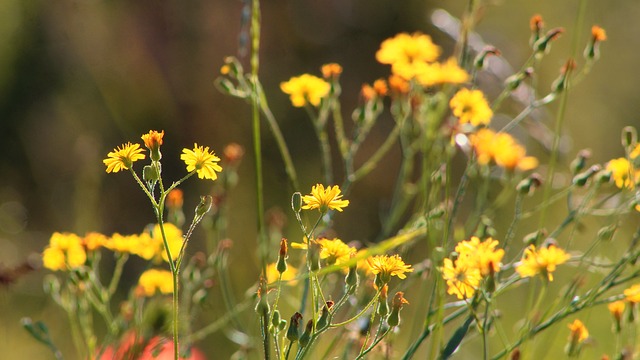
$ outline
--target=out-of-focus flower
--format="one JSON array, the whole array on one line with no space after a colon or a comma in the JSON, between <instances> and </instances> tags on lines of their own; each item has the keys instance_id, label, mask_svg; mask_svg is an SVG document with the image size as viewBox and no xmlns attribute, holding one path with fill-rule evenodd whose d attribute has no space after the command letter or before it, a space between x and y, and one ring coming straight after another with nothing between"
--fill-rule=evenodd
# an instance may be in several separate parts
<instances>
[{"instance_id":1,"label":"out-of-focus flower","mask_svg":"<svg viewBox=\"0 0 640 360\"><path fill-rule=\"evenodd\" d=\"M169 294L173 293L173 282L171 272L166 270L150 269L141 274L139 281L139 285L143 291L144 295L148 297L152 296L159 292L163 294Z\"/></svg>"},{"instance_id":2,"label":"out-of-focus flower","mask_svg":"<svg viewBox=\"0 0 640 360\"><path fill-rule=\"evenodd\" d=\"M381 63L391 65L393 73L402 77L407 80L414 78L421 70L421 67L426 63L430 63L436 61L439 56L441 51L439 47L432 42L430 36L420 33L415 33L411 35L407 33L400 33L394 37L383 41L380 48L376 54L376 59Z\"/></svg>"},{"instance_id":3,"label":"out-of-focus flower","mask_svg":"<svg viewBox=\"0 0 640 360\"><path fill-rule=\"evenodd\" d=\"M341 264L350 260L352 254L355 254L356 249L344 243L342 240L336 238L334 239L320 239L316 241L321 246L320 258L325 260L329 265L335 264L337 265Z\"/></svg>"},{"instance_id":4,"label":"out-of-focus flower","mask_svg":"<svg viewBox=\"0 0 640 360\"><path fill-rule=\"evenodd\" d=\"M481 129L470 136L469 140L476 153L478 162L485 165L493 161L499 166L511 171L517 168L524 171L532 169L538 165L538 160L534 157L526 156L526 151L524 147L519 144L508 133L496 133L489 129Z\"/></svg>"},{"instance_id":5,"label":"out-of-focus flower","mask_svg":"<svg viewBox=\"0 0 640 360\"><path fill-rule=\"evenodd\" d=\"M448 288L448 294L455 295L460 299L467 299L473 297L482 279L480 270L476 267L471 265L469 262L457 260L455 262L448 258L444 258L441 270L443 277L447 284Z\"/></svg>"},{"instance_id":6,"label":"out-of-focus flower","mask_svg":"<svg viewBox=\"0 0 640 360\"><path fill-rule=\"evenodd\" d=\"M67 270L77 268L83 265L86 261L86 253L81 239L78 235L70 233L64 233L54 232L50 238L49 245L43 250L43 265L44 267L54 271Z\"/></svg>"},{"instance_id":7,"label":"out-of-focus flower","mask_svg":"<svg viewBox=\"0 0 640 360\"><path fill-rule=\"evenodd\" d=\"M293 106L298 107L302 107L308 104L315 106L319 105L321 100L329 93L331 87L329 83L322 79L309 74L304 74L297 77L292 77L289 81L280 83L280 87L283 92L289 95Z\"/></svg>"},{"instance_id":8,"label":"out-of-focus flower","mask_svg":"<svg viewBox=\"0 0 640 360\"><path fill-rule=\"evenodd\" d=\"M268 284L273 284L278 281L279 277L280 277L280 273L277 269L277 263L271 263L267 265L266 274L266 279ZM296 283L295 279L296 279L298 273L297 269L289 265L286 270L282 274L281 280L289 285L295 285Z\"/></svg>"},{"instance_id":9,"label":"out-of-focus flower","mask_svg":"<svg viewBox=\"0 0 640 360\"><path fill-rule=\"evenodd\" d=\"M463 88L454 95L450 101L450 106L454 115L459 118L460 124L469 123L475 126L486 125L490 123L493 113L486 100L483 93L479 90L471 90Z\"/></svg>"},{"instance_id":10,"label":"out-of-focus flower","mask_svg":"<svg viewBox=\"0 0 640 360\"><path fill-rule=\"evenodd\" d=\"M553 281L553 273L558 265L565 263L571 256L559 247L553 245L536 249L535 245L530 245L525 251L520 264L516 265L516 270L520 275L522 277L532 277L538 274L542 274L543 276L547 277L549 281Z\"/></svg>"}]
</instances>

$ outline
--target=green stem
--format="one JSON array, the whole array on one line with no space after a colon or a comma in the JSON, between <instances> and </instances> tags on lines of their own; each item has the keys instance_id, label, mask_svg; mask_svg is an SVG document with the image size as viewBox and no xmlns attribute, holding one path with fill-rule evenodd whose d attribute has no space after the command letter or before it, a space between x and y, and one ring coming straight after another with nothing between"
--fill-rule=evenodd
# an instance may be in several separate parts
<instances>
[{"instance_id":1,"label":"green stem","mask_svg":"<svg viewBox=\"0 0 640 360\"><path fill-rule=\"evenodd\" d=\"M392 147L396 142L399 136L401 128L401 123L396 123L396 125L380 147L376 151L359 169L349 176L349 181L353 183L359 180L374 170L378 163L386 154Z\"/></svg>"}]
</instances>

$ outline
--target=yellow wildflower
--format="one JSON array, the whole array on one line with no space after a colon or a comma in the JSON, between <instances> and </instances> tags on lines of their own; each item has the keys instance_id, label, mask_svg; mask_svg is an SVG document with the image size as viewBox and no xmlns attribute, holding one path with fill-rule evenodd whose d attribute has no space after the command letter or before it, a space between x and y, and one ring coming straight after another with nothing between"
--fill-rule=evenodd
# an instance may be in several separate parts
<instances>
[{"instance_id":1,"label":"yellow wildflower","mask_svg":"<svg viewBox=\"0 0 640 360\"><path fill-rule=\"evenodd\" d=\"M467 299L473 297L474 294L479 285L482 278L480 270L468 262L457 259L455 262L448 258L443 259L443 265L440 269L448 287L448 294L455 295L460 299Z\"/></svg>"},{"instance_id":2,"label":"yellow wildflower","mask_svg":"<svg viewBox=\"0 0 640 360\"><path fill-rule=\"evenodd\" d=\"M267 265L266 273L267 283L272 284L278 281L280 274L277 269L277 263L272 263ZM286 270L282 274L281 280L292 286L296 284L295 280L298 273L297 269L289 265Z\"/></svg>"},{"instance_id":3,"label":"yellow wildflower","mask_svg":"<svg viewBox=\"0 0 640 360\"><path fill-rule=\"evenodd\" d=\"M538 160L534 157L526 156L526 152L525 148L516 142L511 135L504 133L496 133L489 129L481 129L470 136L469 140L477 156L478 163L485 165L493 160L497 165L511 171L517 168L524 171L532 169L538 165Z\"/></svg>"},{"instance_id":4,"label":"yellow wildflower","mask_svg":"<svg viewBox=\"0 0 640 360\"><path fill-rule=\"evenodd\" d=\"M447 83L454 84L461 84L467 82L469 79L469 74L463 69L459 67L455 58L450 58L444 63L438 63L428 64L418 71L416 78L419 83L424 86L433 86Z\"/></svg>"},{"instance_id":5,"label":"yellow wildflower","mask_svg":"<svg viewBox=\"0 0 640 360\"><path fill-rule=\"evenodd\" d=\"M516 270L522 278L535 276L540 273L548 278L549 281L553 281L553 273L558 265L565 263L570 257L565 251L553 245L536 250L535 245L530 245L525 251L520 264L516 265Z\"/></svg>"},{"instance_id":6,"label":"yellow wildflower","mask_svg":"<svg viewBox=\"0 0 640 360\"><path fill-rule=\"evenodd\" d=\"M640 303L640 284L635 284L629 288L625 289L623 293L624 294L626 298L625 299L631 303L635 304L636 303Z\"/></svg>"},{"instance_id":7,"label":"yellow wildflower","mask_svg":"<svg viewBox=\"0 0 640 360\"><path fill-rule=\"evenodd\" d=\"M216 163L220 160L213 151L209 152L209 147L198 146L195 142L193 150L185 148L183 150L180 158L184 161L187 166L187 171L190 172L197 171L199 179L207 179L216 180L217 176L216 172L221 172L222 168Z\"/></svg>"},{"instance_id":8,"label":"yellow wildflower","mask_svg":"<svg viewBox=\"0 0 640 360\"><path fill-rule=\"evenodd\" d=\"M173 281L171 272L166 270L150 269L141 274L139 281L139 286L142 288L144 295L149 297L154 295L158 292L165 294L169 294L173 293Z\"/></svg>"},{"instance_id":9,"label":"yellow wildflower","mask_svg":"<svg viewBox=\"0 0 640 360\"><path fill-rule=\"evenodd\" d=\"M129 249L131 253L136 255L146 260L150 260L159 257L162 250L162 243L161 239L154 239L146 232L139 235L131 235L127 237L129 244Z\"/></svg>"},{"instance_id":10,"label":"yellow wildflower","mask_svg":"<svg viewBox=\"0 0 640 360\"><path fill-rule=\"evenodd\" d=\"M329 239L321 239L316 241L321 246L320 257L321 259L325 259L328 265L336 264L338 265L350 260L352 254L355 254L356 250L343 242L342 240L336 238L331 240Z\"/></svg>"},{"instance_id":11,"label":"yellow wildflower","mask_svg":"<svg viewBox=\"0 0 640 360\"><path fill-rule=\"evenodd\" d=\"M290 99L294 107L302 107L309 103L314 106L318 106L322 98L326 96L329 92L331 87L329 83L322 79L309 74L304 74L297 77L292 77L289 81L280 83L280 87L283 92L290 95Z\"/></svg>"},{"instance_id":12,"label":"yellow wildflower","mask_svg":"<svg viewBox=\"0 0 640 360\"><path fill-rule=\"evenodd\" d=\"M483 93L479 90L471 90L463 88L454 95L450 101L450 106L454 115L459 118L460 123L469 123L474 126L487 125L490 123L493 113L486 100Z\"/></svg>"},{"instance_id":13,"label":"yellow wildflower","mask_svg":"<svg viewBox=\"0 0 640 360\"><path fill-rule=\"evenodd\" d=\"M576 319L573 323L569 324L568 326L571 332L569 338L572 342L581 343L589 337L589 332L585 326L580 320Z\"/></svg>"},{"instance_id":14,"label":"yellow wildflower","mask_svg":"<svg viewBox=\"0 0 640 360\"><path fill-rule=\"evenodd\" d=\"M504 253L504 249L496 249L499 242L491 238L488 238L484 241L482 243L478 237L473 236L470 240L462 241L456 245L455 250L459 255L457 262L463 261L468 262L470 266L474 267L480 270L481 274L485 276L499 271Z\"/></svg>"},{"instance_id":15,"label":"yellow wildflower","mask_svg":"<svg viewBox=\"0 0 640 360\"><path fill-rule=\"evenodd\" d=\"M633 189L638 181L640 181L640 171L634 169L631 163L626 158L622 158L612 159L607 163L606 170L610 171L615 183L618 188L624 188ZM633 173L633 177L631 176Z\"/></svg>"},{"instance_id":16,"label":"yellow wildflower","mask_svg":"<svg viewBox=\"0 0 640 360\"><path fill-rule=\"evenodd\" d=\"M400 33L394 37L383 41L380 48L376 54L376 59L381 63L391 65L393 74L399 75L408 81L417 75L424 64L436 61L439 56L441 51L439 47L433 43L430 36L420 33L415 33L411 35L406 33Z\"/></svg>"},{"instance_id":17,"label":"yellow wildflower","mask_svg":"<svg viewBox=\"0 0 640 360\"><path fill-rule=\"evenodd\" d=\"M405 273L412 272L415 270L409 265L404 263L404 262L398 254L392 256L384 255L379 255L368 258L367 262L370 268L371 272L377 276L384 285L389 282L392 276L396 276L400 279L405 279L406 277Z\"/></svg>"},{"instance_id":18,"label":"yellow wildflower","mask_svg":"<svg viewBox=\"0 0 640 360\"><path fill-rule=\"evenodd\" d=\"M342 212L344 207L349 206L349 200L343 200L342 198L341 191L338 185L332 186L327 186L326 190L322 184L318 184L312 187L311 194L302 196L302 199L305 204L301 209L318 209L322 214L330 210L337 210Z\"/></svg>"},{"instance_id":19,"label":"yellow wildflower","mask_svg":"<svg viewBox=\"0 0 640 360\"><path fill-rule=\"evenodd\" d=\"M109 173L113 172L114 173L124 170L128 170L134 162L145 158L144 154L141 153L145 150L141 149L139 144L132 144L128 142L108 153L107 158L102 161L107 167L106 172Z\"/></svg>"},{"instance_id":20,"label":"yellow wildflower","mask_svg":"<svg viewBox=\"0 0 640 360\"><path fill-rule=\"evenodd\" d=\"M67 270L82 266L86 261L86 253L82 243L82 239L77 235L69 233L61 233L55 232L51 237L48 245L43 252L43 265L44 267L54 271Z\"/></svg>"},{"instance_id":21,"label":"yellow wildflower","mask_svg":"<svg viewBox=\"0 0 640 360\"><path fill-rule=\"evenodd\" d=\"M163 226L170 252L173 260L176 260L179 255L183 242L183 232L176 226L170 223L164 223ZM162 233L159 224L156 224L153 229L151 234L154 241L160 244L159 252L161 256L164 261L168 262L168 258L162 237Z\"/></svg>"},{"instance_id":22,"label":"yellow wildflower","mask_svg":"<svg viewBox=\"0 0 640 360\"><path fill-rule=\"evenodd\" d=\"M105 242L104 247L115 252L126 253L132 253L132 247L135 241L134 235L122 235L118 233L115 233Z\"/></svg>"},{"instance_id":23,"label":"yellow wildflower","mask_svg":"<svg viewBox=\"0 0 640 360\"><path fill-rule=\"evenodd\" d=\"M608 308L613 317L618 321L620 321L622 317L622 315L625 309L625 302L623 301L616 301L609 304L608 303Z\"/></svg>"},{"instance_id":24,"label":"yellow wildflower","mask_svg":"<svg viewBox=\"0 0 640 360\"><path fill-rule=\"evenodd\" d=\"M96 250L104 246L107 241L107 237L100 233L95 232L91 232L86 234L84 238L82 239L82 243L87 250L92 251Z\"/></svg>"},{"instance_id":25,"label":"yellow wildflower","mask_svg":"<svg viewBox=\"0 0 640 360\"><path fill-rule=\"evenodd\" d=\"M336 78L341 74L343 70L342 66L336 63L330 63L326 64L321 67L321 71L325 79Z\"/></svg>"}]
</instances>

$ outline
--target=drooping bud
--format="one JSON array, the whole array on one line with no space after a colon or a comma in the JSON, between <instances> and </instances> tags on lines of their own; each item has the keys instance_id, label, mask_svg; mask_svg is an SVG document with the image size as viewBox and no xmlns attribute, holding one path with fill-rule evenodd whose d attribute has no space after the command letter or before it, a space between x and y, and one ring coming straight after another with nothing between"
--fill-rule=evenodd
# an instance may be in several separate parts
<instances>
[{"instance_id":1,"label":"drooping bud","mask_svg":"<svg viewBox=\"0 0 640 360\"><path fill-rule=\"evenodd\" d=\"M584 55L585 59L590 60L598 60L600 55L599 46L601 42L607 39L606 33L604 29L596 25L593 25L591 31L591 38L584 51Z\"/></svg>"},{"instance_id":2,"label":"drooping bud","mask_svg":"<svg viewBox=\"0 0 640 360\"><path fill-rule=\"evenodd\" d=\"M512 91L518 88L524 79L530 78L534 71L530 66L522 71L514 74L505 79L504 83L505 87L508 91Z\"/></svg>"},{"instance_id":3,"label":"drooping bud","mask_svg":"<svg viewBox=\"0 0 640 360\"><path fill-rule=\"evenodd\" d=\"M534 191L542 185L542 179L540 175L536 173L532 173L531 175L519 182L516 188L518 192L524 195L531 195L533 191Z\"/></svg>"},{"instance_id":4,"label":"drooping bud","mask_svg":"<svg viewBox=\"0 0 640 360\"><path fill-rule=\"evenodd\" d=\"M496 47L492 46L485 46L482 50L476 57L474 61L474 65L477 69L481 69L484 68L486 59L489 55L500 56L501 54L499 50Z\"/></svg>"},{"instance_id":5,"label":"drooping bud","mask_svg":"<svg viewBox=\"0 0 640 360\"><path fill-rule=\"evenodd\" d=\"M400 312L402 308L405 304L410 304L404 297L404 292L397 292L394 297L393 301L392 310L387 320L388 325L393 327L399 325L400 319Z\"/></svg>"},{"instance_id":6,"label":"drooping bud","mask_svg":"<svg viewBox=\"0 0 640 360\"><path fill-rule=\"evenodd\" d=\"M535 42L533 46L534 50L538 53L545 53L549 50L549 46L551 42L559 37L564 31L564 29L559 27L560 28L555 28L548 31L544 36L540 38Z\"/></svg>"},{"instance_id":7,"label":"drooping bud","mask_svg":"<svg viewBox=\"0 0 640 360\"><path fill-rule=\"evenodd\" d=\"M288 256L287 238L282 238L280 243L280 247L278 259L276 266L277 271L281 274L283 274L287 269L287 265L286 260Z\"/></svg>"},{"instance_id":8,"label":"drooping bud","mask_svg":"<svg viewBox=\"0 0 640 360\"><path fill-rule=\"evenodd\" d=\"M209 195L205 195L200 197L201 199L195 210L195 216L197 219L201 219L207 212L209 212L212 206L213 202L213 197Z\"/></svg>"},{"instance_id":9,"label":"drooping bud","mask_svg":"<svg viewBox=\"0 0 640 360\"><path fill-rule=\"evenodd\" d=\"M585 168L587 160L591 158L591 150L589 149L584 149L579 151L575 159L571 162L570 167L571 170L574 175L581 171Z\"/></svg>"},{"instance_id":10,"label":"drooping bud","mask_svg":"<svg viewBox=\"0 0 640 360\"><path fill-rule=\"evenodd\" d=\"M564 66L562 67L560 76L553 82L552 87L552 94L559 94L563 92L566 88L568 83L569 78L572 72L576 68L576 64L573 59L569 58L566 62Z\"/></svg>"},{"instance_id":11,"label":"drooping bud","mask_svg":"<svg viewBox=\"0 0 640 360\"><path fill-rule=\"evenodd\" d=\"M574 185L582 187L586 184L587 180L591 178L594 174L598 173L601 169L602 168L598 165L593 165L587 170L583 172L578 174L573 178L572 182Z\"/></svg>"},{"instance_id":12,"label":"drooping bud","mask_svg":"<svg viewBox=\"0 0 640 360\"><path fill-rule=\"evenodd\" d=\"M299 340L300 335L301 321L303 317L299 312L295 312L292 316L290 320L289 328L286 335L287 339L293 343Z\"/></svg>"},{"instance_id":13,"label":"drooping bud","mask_svg":"<svg viewBox=\"0 0 640 360\"><path fill-rule=\"evenodd\" d=\"M317 329L321 330L328 326L329 325L329 321L330 309L334 306L334 302L330 300L328 301L327 301L323 307L320 317L317 322L316 325Z\"/></svg>"},{"instance_id":14,"label":"drooping bud","mask_svg":"<svg viewBox=\"0 0 640 360\"><path fill-rule=\"evenodd\" d=\"M307 323L304 331L302 335L300 336L299 341L301 347L304 347L310 342L313 330L313 320L309 319Z\"/></svg>"}]
</instances>

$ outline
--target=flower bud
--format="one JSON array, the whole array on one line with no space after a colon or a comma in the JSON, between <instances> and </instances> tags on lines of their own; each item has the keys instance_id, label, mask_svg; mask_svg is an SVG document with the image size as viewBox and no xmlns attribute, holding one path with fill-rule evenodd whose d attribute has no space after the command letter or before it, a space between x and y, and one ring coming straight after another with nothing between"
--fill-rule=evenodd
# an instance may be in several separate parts
<instances>
[{"instance_id":1,"label":"flower bud","mask_svg":"<svg viewBox=\"0 0 640 360\"><path fill-rule=\"evenodd\" d=\"M308 262L310 271L314 272L320 270L320 250L321 252L320 245L314 240L309 240L308 245Z\"/></svg>"},{"instance_id":2,"label":"flower bud","mask_svg":"<svg viewBox=\"0 0 640 360\"><path fill-rule=\"evenodd\" d=\"M300 192L295 192L292 196L291 200L291 204L292 208L295 213L299 213L301 211L302 203L302 196Z\"/></svg>"},{"instance_id":3,"label":"flower bud","mask_svg":"<svg viewBox=\"0 0 640 360\"><path fill-rule=\"evenodd\" d=\"M616 301L609 304L608 308L613 318L614 323L613 325L613 329L616 334L621 332L622 324L622 316L625 309L625 301Z\"/></svg>"},{"instance_id":4,"label":"flower bud","mask_svg":"<svg viewBox=\"0 0 640 360\"><path fill-rule=\"evenodd\" d=\"M151 163L153 164L144 166L143 171L143 180L146 182L154 182L159 180L160 178L160 163Z\"/></svg>"},{"instance_id":5,"label":"flower bud","mask_svg":"<svg viewBox=\"0 0 640 360\"><path fill-rule=\"evenodd\" d=\"M575 159L571 162L570 167L571 170L574 175L581 171L585 168L586 164L586 161L591 158L591 150L589 149L584 149L580 151L579 151Z\"/></svg>"},{"instance_id":6,"label":"flower bud","mask_svg":"<svg viewBox=\"0 0 640 360\"><path fill-rule=\"evenodd\" d=\"M287 332L286 336L289 341L294 342L298 341L300 334L300 329L301 323L300 323L303 317L299 312L295 312L292 316L290 320L289 328Z\"/></svg>"},{"instance_id":7,"label":"flower bud","mask_svg":"<svg viewBox=\"0 0 640 360\"><path fill-rule=\"evenodd\" d=\"M550 42L556 39L564 32L564 28L555 28L548 31L544 36L540 38L535 42L533 46L534 50L538 53L543 53L548 52L549 48Z\"/></svg>"},{"instance_id":8,"label":"flower bud","mask_svg":"<svg viewBox=\"0 0 640 360\"><path fill-rule=\"evenodd\" d=\"M141 138L144 142L145 145L150 152L150 157L153 162L158 162L161 158L160 147L163 143L164 131L158 132L154 130L150 130L148 134L144 134Z\"/></svg>"},{"instance_id":9,"label":"flower bud","mask_svg":"<svg viewBox=\"0 0 640 360\"><path fill-rule=\"evenodd\" d=\"M605 241L610 241L613 237L617 229L617 225L616 224L612 224L601 228L598 232L598 239Z\"/></svg>"},{"instance_id":10,"label":"flower bud","mask_svg":"<svg viewBox=\"0 0 640 360\"><path fill-rule=\"evenodd\" d=\"M519 182L516 188L518 192L524 195L531 195L532 192L541 186L542 182L542 179L540 175L535 172L528 177Z\"/></svg>"},{"instance_id":11,"label":"flower bud","mask_svg":"<svg viewBox=\"0 0 640 360\"><path fill-rule=\"evenodd\" d=\"M567 61L563 67L562 67L560 76L553 82L552 87L552 93L557 94L561 93L566 89L568 82L569 77L572 71L576 68L576 64L574 60L570 58Z\"/></svg>"},{"instance_id":12,"label":"flower bud","mask_svg":"<svg viewBox=\"0 0 640 360\"><path fill-rule=\"evenodd\" d=\"M519 86L523 81L528 78L533 74L533 68L529 67L522 71L514 74L506 78L504 82L505 86L508 91L512 91L519 87Z\"/></svg>"},{"instance_id":13,"label":"flower bud","mask_svg":"<svg viewBox=\"0 0 640 360\"><path fill-rule=\"evenodd\" d=\"M637 131L635 127L629 126L627 126L623 128L622 133L622 144L625 149L629 149L635 147L635 146L637 142Z\"/></svg>"},{"instance_id":14,"label":"flower bud","mask_svg":"<svg viewBox=\"0 0 640 360\"><path fill-rule=\"evenodd\" d=\"M594 25L591 30L592 36L584 51L583 55L584 55L585 59L593 61L598 60L600 53L599 48L600 42L604 41L607 39L605 30L598 26Z\"/></svg>"},{"instance_id":15,"label":"flower bud","mask_svg":"<svg viewBox=\"0 0 640 360\"><path fill-rule=\"evenodd\" d=\"M543 17L537 14L530 19L530 27L532 35L531 34L530 45L532 46L539 40L544 26Z\"/></svg>"},{"instance_id":16,"label":"flower bud","mask_svg":"<svg viewBox=\"0 0 640 360\"><path fill-rule=\"evenodd\" d=\"M410 303L403 297L405 293L401 292L397 292L394 297L393 301L392 310L387 320L387 322L390 326L394 327L399 325L400 319L399 315L401 310L404 305Z\"/></svg>"},{"instance_id":17,"label":"flower bud","mask_svg":"<svg viewBox=\"0 0 640 360\"><path fill-rule=\"evenodd\" d=\"M476 57L474 60L474 65L477 69L481 69L484 68L486 58L490 55L500 56L501 55L500 51L495 47L493 46L485 46L482 50Z\"/></svg>"},{"instance_id":18,"label":"flower bud","mask_svg":"<svg viewBox=\"0 0 640 360\"><path fill-rule=\"evenodd\" d=\"M307 323L305 329L303 333L300 337L299 342L301 347L304 347L309 344L313 330L313 320L309 319Z\"/></svg>"},{"instance_id":19,"label":"flower bud","mask_svg":"<svg viewBox=\"0 0 640 360\"><path fill-rule=\"evenodd\" d=\"M316 328L321 330L328 326L329 324L330 309L333 307L334 303L333 301L327 301L323 307L320 317L317 322L316 324Z\"/></svg>"},{"instance_id":20,"label":"flower bud","mask_svg":"<svg viewBox=\"0 0 640 360\"><path fill-rule=\"evenodd\" d=\"M280 244L280 249L278 259L276 266L277 271L281 274L283 274L287 269L287 265L286 260L288 256L287 240L286 238L282 238Z\"/></svg>"},{"instance_id":21,"label":"flower bud","mask_svg":"<svg viewBox=\"0 0 640 360\"><path fill-rule=\"evenodd\" d=\"M578 174L573 178L572 183L577 186L581 187L585 185L588 179L589 179L595 174L601 170L601 167L598 165L594 165L591 167L586 171Z\"/></svg>"},{"instance_id":22,"label":"flower bud","mask_svg":"<svg viewBox=\"0 0 640 360\"><path fill-rule=\"evenodd\" d=\"M259 315L264 317L268 316L270 311L270 307L268 303L267 288L266 281L264 277L260 275L259 286L257 292L258 302L255 309Z\"/></svg>"},{"instance_id":23,"label":"flower bud","mask_svg":"<svg viewBox=\"0 0 640 360\"><path fill-rule=\"evenodd\" d=\"M389 308L387 300L388 296L388 285L385 284L382 288L379 297L377 312L378 315L382 318L386 316L389 312Z\"/></svg>"},{"instance_id":24,"label":"flower bud","mask_svg":"<svg viewBox=\"0 0 640 360\"><path fill-rule=\"evenodd\" d=\"M350 266L347 274L345 278L345 282L346 290L347 293L352 294L356 291L358 285L359 279L359 277L357 271L357 263L351 266ZM352 259L356 256L353 254L350 255Z\"/></svg>"},{"instance_id":25,"label":"flower bud","mask_svg":"<svg viewBox=\"0 0 640 360\"><path fill-rule=\"evenodd\" d=\"M196 218L201 218L208 212L209 212L212 206L213 202L213 197L209 195L205 195L207 196L203 196L199 197L201 198L200 202L196 208L195 210L195 214Z\"/></svg>"}]
</instances>

